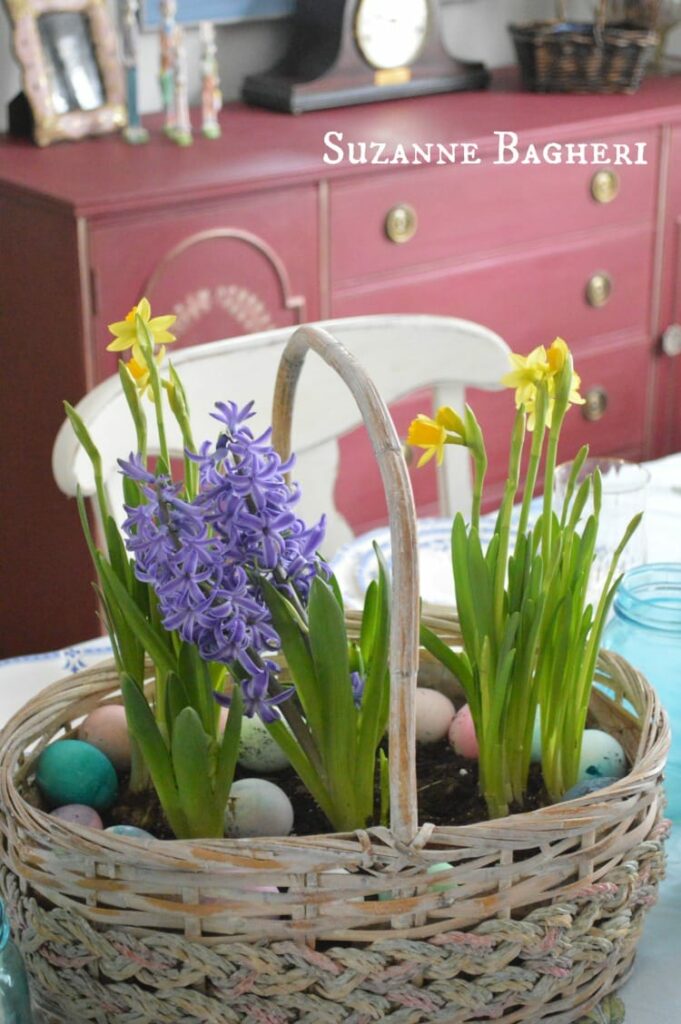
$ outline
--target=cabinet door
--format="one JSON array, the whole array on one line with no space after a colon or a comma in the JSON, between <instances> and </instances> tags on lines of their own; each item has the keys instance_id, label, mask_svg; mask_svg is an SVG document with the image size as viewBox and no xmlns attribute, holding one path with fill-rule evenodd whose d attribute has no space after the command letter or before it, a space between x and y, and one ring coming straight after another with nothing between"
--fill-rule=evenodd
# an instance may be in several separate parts
<instances>
[{"instance_id":1,"label":"cabinet door","mask_svg":"<svg viewBox=\"0 0 681 1024\"><path fill-rule=\"evenodd\" d=\"M313 187L260 194L99 220L91 224L89 242L95 311L92 338L95 380L115 372L116 358L105 351L108 323L122 318L144 294L149 298L154 314L174 312L178 318L174 329L180 345L190 345L318 319L318 241L316 193Z\"/></svg>"}]
</instances>

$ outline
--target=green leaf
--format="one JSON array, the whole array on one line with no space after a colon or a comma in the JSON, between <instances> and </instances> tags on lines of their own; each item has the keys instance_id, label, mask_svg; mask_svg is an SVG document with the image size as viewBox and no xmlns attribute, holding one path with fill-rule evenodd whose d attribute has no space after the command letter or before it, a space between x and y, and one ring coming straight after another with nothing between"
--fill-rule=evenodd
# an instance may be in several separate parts
<instances>
[{"instance_id":1,"label":"green leaf","mask_svg":"<svg viewBox=\"0 0 681 1024\"><path fill-rule=\"evenodd\" d=\"M331 588L318 576L312 581L308 605L310 647L319 689L319 696L322 713L322 756L335 802L340 801L348 812L354 801L356 726L357 712L354 705L349 669L347 637L343 613Z\"/></svg>"},{"instance_id":2,"label":"green leaf","mask_svg":"<svg viewBox=\"0 0 681 1024\"><path fill-rule=\"evenodd\" d=\"M363 805L368 815L372 814L376 749L386 731L388 718L390 678L389 669L391 615L391 596L389 575L386 561L378 545L374 542L374 549L378 563L379 573L373 642L367 668L361 708L357 754L357 783Z\"/></svg>"},{"instance_id":3,"label":"green leaf","mask_svg":"<svg viewBox=\"0 0 681 1024\"><path fill-rule=\"evenodd\" d=\"M215 802L217 807L225 808L228 800L235 772L238 756L243 713L243 700L241 687L236 683L233 689L227 724L220 743L216 773L215 790Z\"/></svg>"},{"instance_id":4,"label":"green leaf","mask_svg":"<svg viewBox=\"0 0 681 1024\"><path fill-rule=\"evenodd\" d=\"M271 614L274 627L280 638L282 648L309 728L318 748L322 747L324 730L323 701L321 691L325 684L323 680L319 680L307 637L301 630L297 613L291 606L289 602L268 580L261 580L265 601ZM347 649L345 655L347 660Z\"/></svg>"},{"instance_id":5,"label":"green leaf","mask_svg":"<svg viewBox=\"0 0 681 1024\"><path fill-rule=\"evenodd\" d=\"M142 690L129 675L124 674L121 679L121 686L128 725L131 734L137 743L147 766L162 806L172 828L178 838L186 836L187 825L185 816L181 808L169 750L160 732L152 711Z\"/></svg>"},{"instance_id":6,"label":"green leaf","mask_svg":"<svg viewBox=\"0 0 681 1024\"><path fill-rule=\"evenodd\" d=\"M372 580L367 588L365 595L362 616L360 635L360 647L363 661L366 665L370 660L374 642L378 612L378 584L377 580Z\"/></svg>"},{"instance_id":7,"label":"green leaf","mask_svg":"<svg viewBox=\"0 0 681 1024\"><path fill-rule=\"evenodd\" d=\"M176 719L172 739L172 760L180 803L188 823L188 837L193 838L221 837L224 833L224 807L221 813L217 807L210 781L214 774L214 766L211 762L214 754L211 738L204 729L199 716L193 708L187 706Z\"/></svg>"},{"instance_id":8,"label":"green leaf","mask_svg":"<svg viewBox=\"0 0 681 1024\"><path fill-rule=\"evenodd\" d=\"M420 643L448 670L458 679L464 691L467 701L473 704L478 699L474 689L474 683L469 660L465 652L457 653L442 640L428 627L422 622L420 628Z\"/></svg>"},{"instance_id":9,"label":"green leaf","mask_svg":"<svg viewBox=\"0 0 681 1024\"><path fill-rule=\"evenodd\" d=\"M119 359L118 370L121 384L136 431L138 453L144 457L147 449L147 426L146 417L139 392L136 383L124 361Z\"/></svg>"},{"instance_id":10,"label":"green leaf","mask_svg":"<svg viewBox=\"0 0 681 1024\"><path fill-rule=\"evenodd\" d=\"M169 651L166 645L164 636L156 631L148 621L107 562L100 556L99 569L108 599L112 599L118 606L130 625L135 634L159 669L166 672L179 672L176 660Z\"/></svg>"},{"instance_id":11,"label":"green leaf","mask_svg":"<svg viewBox=\"0 0 681 1024\"><path fill-rule=\"evenodd\" d=\"M340 831L344 831L344 822L339 822L334 803L322 780L312 766L306 755L289 730L281 720L267 724L267 729L287 757L291 765L323 812L334 827L341 823Z\"/></svg>"},{"instance_id":12,"label":"green leaf","mask_svg":"<svg viewBox=\"0 0 681 1024\"><path fill-rule=\"evenodd\" d=\"M165 681L165 693L166 703L165 720L170 735L172 738L175 721L186 707L191 706L191 699L187 689L182 678L174 673L169 673Z\"/></svg>"}]
</instances>

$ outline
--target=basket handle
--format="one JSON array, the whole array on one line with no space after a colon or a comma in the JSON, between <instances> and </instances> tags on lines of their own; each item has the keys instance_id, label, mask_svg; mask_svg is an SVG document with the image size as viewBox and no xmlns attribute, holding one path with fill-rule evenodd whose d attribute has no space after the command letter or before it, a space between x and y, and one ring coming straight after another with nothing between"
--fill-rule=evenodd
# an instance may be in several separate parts
<instances>
[{"instance_id":1,"label":"basket handle","mask_svg":"<svg viewBox=\"0 0 681 1024\"><path fill-rule=\"evenodd\" d=\"M410 482L400 443L390 414L376 387L353 355L328 332L318 327L305 326L296 330L288 342L281 357L274 393L272 444L284 460L290 455L292 417L297 385L308 349L314 350L342 379L352 393L362 415L380 470L387 499L392 551L392 604L390 650L391 681L389 735L389 770L392 832L401 842L410 843L418 829L416 785L414 707L418 661L419 633L419 590L415 506Z\"/></svg>"},{"instance_id":2,"label":"basket handle","mask_svg":"<svg viewBox=\"0 0 681 1024\"><path fill-rule=\"evenodd\" d=\"M606 25L608 14L608 6L609 0L599 0L596 16L596 23L601 32ZM567 22L567 5L566 0L557 0L557 12L559 20L562 22Z\"/></svg>"}]
</instances>

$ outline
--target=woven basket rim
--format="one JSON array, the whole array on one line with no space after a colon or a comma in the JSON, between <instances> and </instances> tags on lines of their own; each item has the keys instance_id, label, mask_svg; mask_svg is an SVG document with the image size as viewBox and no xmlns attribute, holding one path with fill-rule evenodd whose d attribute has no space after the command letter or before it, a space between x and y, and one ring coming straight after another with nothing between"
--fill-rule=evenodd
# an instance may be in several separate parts
<instances>
[{"instance_id":1,"label":"woven basket rim","mask_svg":"<svg viewBox=\"0 0 681 1024\"><path fill-rule=\"evenodd\" d=\"M624 777L596 792L576 799L494 819L485 819L463 825L433 826L425 822L420 826L416 842L427 832L431 843L436 843L438 835L471 839L481 838L513 841L516 833L529 830L557 829L560 819L567 819L571 825L561 825L567 835L571 829L578 833L593 825L594 816L600 821L607 820L607 806L618 806L620 797L624 798L641 784L659 777L663 769L670 743L670 730L667 716L650 684L626 660L611 652L600 651L599 666L609 672L629 672L641 688L646 706L652 739ZM53 726L45 734L49 743L64 723L81 717L84 712L65 713L77 706L80 701L67 699L71 693L90 685L89 700L100 694L99 704L116 695L118 678L114 661L109 660L99 665L68 676L47 686L16 712L0 733L0 794L8 815L16 802L23 814L31 818L39 831L65 838L71 833L111 851L127 847L139 850L140 841L97 830L86 829L53 817L28 802L15 782L16 771L34 740L27 742L26 731L46 700L59 697L52 705ZM391 833L386 827L376 826L344 833L326 832L312 835L241 838L144 840L145 848L170 851L181 848L213 848L216 844L225 851L251 850L263 841L270 850L277 846L290 850L302 845L310 847L357 841L358 836L367 835L379 841ZM31 764L37 754L26 758Z\"/></svg>"},{"instance_id":2,"label":"woven basket rim","mask_svg":"<svg viewBox=\"0 0 681 1024\"><path fill-rule=\"evenodd\" d=\"M583 42L593 45L599 30L594 23L577 21L573 22L549 21L533 21L507 24L512 35L530 40ZM600 33L604 41L616 44L636 44L642 47L658 45L658 34L655 30L638 27L613 24L606 24ZM558 31L559 26L570 26L564 29Z\"/></svg>"}]
</instances>

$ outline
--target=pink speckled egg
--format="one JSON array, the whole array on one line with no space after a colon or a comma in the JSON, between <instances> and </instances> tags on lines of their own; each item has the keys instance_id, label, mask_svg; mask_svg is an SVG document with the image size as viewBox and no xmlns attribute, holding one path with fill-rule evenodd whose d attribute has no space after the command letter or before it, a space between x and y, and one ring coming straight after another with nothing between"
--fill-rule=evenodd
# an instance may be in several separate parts
<instances>
[{"instance_id":1,"label":"pink speckled egg","mask_svg":"<svg viewBox=\"0 0 681 1024\"><path fill-rule=\"evenodd\" d=\"M479 758L479 747L472 717L469 706L465 704L457 713L449 728L448 738L450 744L456 753L463 757L475 760Z\"/></svg>"},{"instance_id":2,"label":"pink speckled egg","mask_svg":"<svg viewBox=\"0 0 681 1024\"><path fill-rule=\"evenodd\" d=\"M229 714L229 708L221 706L219 711L218 726L218 733L221 737L223 735L227 725Z\"/></svg>"},{"instance_id":3,"label":"pink speckled egg","mask_svg":"<svg viewBox=\"0 0 681 1024\"><path fill-rule=\"evenodd\" d=\"M64 821L82 826L100 830L103 829L103 823L101 818L97 811L90 807L82 804L71 804L56 808L51 813L51 815Z\"/></svg>"},{"instance_id":4,"label":"pink speckled egg","mask_svg":"<svg viewBox=\"0 0 681 1024\"><path fill-rule=\"evenodd\" d=\"M131 762L131 753L130 740L124 708L119 705L108 705L97 708L89 714L79 727L78 734L79 739L95 747L107 756L117 770L121 772L129 771Z\"/></svg>"},{"instance_id":5,"label":"pink speckled egg","mask_svg":"<svg viewBox=\"0 0 681 1024\"><path fill-rule=\"evenodd\" d=\"M446 737L451 723L455 715L455 708L451 701L445 695L433 689L419 687L416 692L415 707L415 722L417 743L430 744L440 741Z\"/></svg>"}]
</instances>

